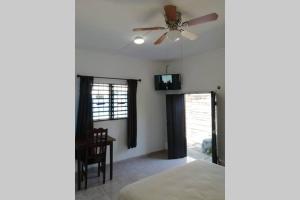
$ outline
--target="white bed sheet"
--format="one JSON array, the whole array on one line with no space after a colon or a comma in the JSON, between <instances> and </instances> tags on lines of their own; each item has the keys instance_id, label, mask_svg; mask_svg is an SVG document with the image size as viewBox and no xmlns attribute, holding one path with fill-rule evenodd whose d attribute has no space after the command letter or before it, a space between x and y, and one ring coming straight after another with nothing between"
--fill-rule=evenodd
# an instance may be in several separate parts
<instances>
[{"instance_id":1,"label":"white bed sheet","mask_svg":"<svg viewBox=\"0 0 300 200\"><path fill-rule=\"evenodd\" d=\"M225 200L225 168L221 166L203 161L197 160L182 166L148 177L136 182L128 185L121 189L119 199L122 200Z\"/></svg>"}]
</instances>

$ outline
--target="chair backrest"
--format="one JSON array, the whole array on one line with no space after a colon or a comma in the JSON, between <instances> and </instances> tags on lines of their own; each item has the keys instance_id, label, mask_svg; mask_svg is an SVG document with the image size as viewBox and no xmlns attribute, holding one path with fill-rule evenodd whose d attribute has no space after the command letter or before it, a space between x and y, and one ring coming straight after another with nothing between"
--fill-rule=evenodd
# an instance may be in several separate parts
<instances>
[{"instance_id":1,"label":"chair backrest","mask_svg":"<svg viewBox=\"0 0 300 200\"><path fill-rule=\"evenodd\" d=\"M99 157L106 157L107 136L108 130L109 129L98 128L94 128L92 133L89 133L87 138L86 147L86 152L85 157L87 160Z\"/></svg>"}]
</instances>

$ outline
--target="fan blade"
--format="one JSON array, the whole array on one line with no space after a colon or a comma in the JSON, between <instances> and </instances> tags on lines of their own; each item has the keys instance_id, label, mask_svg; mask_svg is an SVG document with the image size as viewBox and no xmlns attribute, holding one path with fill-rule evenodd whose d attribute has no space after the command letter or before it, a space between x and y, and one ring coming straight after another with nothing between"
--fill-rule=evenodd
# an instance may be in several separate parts
<instances>
[{"instance_id":1,"label":"fan blade","mask_svg":"<svg viewBox=\"0 0 300 200\"><path fill-rule=\"evenodd\" d=\"M186 25L190 26L199 24L207 22L216 20L218 17L219 16L215 13L212 13L201 17L195 18L191 20L185 22L184 21L182 25Z\"/></svg>"},{"instance_id":2,"label":"fan blade","mask_svg":"<svg viewBox=\"0 0 300 200\"><path fill-rule=\"evenodd\" d=\"M165 33L153 43L156 45L157 45L163 42L164 38L165 39L168 32Z\"/></svg>"},{"instance_id":3,"label":"fan blade","mask_svg":"<svg viewBox=\"0 0 300 200\"><path fill-rule=\"evenodd\" d=\"M164 27L150 27L146 28L134 28L133 31L143 31L158 30L163 30L167 28Z\"/></svg>"},{"instance_id":4,"label":"fan blade","mask_svg":"<svg viewBox=\"0 0 300 200\"><path fill-rule=\"evenodd\" d=\"M176 6L172 5L166 5L165 7L164 5L165 15L166 13L166 18L170 21L176 21Z\"/></svg>"},{"instance_id":5,"label":"fan blade","mask_svg":"<svg viewBox=\"0 0 300 200\"><path fill-rule=\"evenodd\" d=\"M194 40L198 38L198 36L194 33L184 30L181 32L181 34L182 36L190 40Z\"/></svg>"}]
</instances>

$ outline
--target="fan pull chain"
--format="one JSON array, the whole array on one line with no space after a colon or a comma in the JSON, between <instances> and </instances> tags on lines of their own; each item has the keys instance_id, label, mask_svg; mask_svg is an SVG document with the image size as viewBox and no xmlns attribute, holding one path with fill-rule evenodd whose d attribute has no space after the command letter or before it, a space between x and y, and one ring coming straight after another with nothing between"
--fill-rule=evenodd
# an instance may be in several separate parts
<instances>
[{"instance_id":1,"label":"fan pull chain","mask_svg":"<svg viewBox=\"0 0 300 200\"><path fill-rule=\"evenodd\" d=\"M181 43L180 52L181 56L180 54L181 60L181 67L183 67L183 40L181 40L180 43Z\"/></svg>"}]
</instances>

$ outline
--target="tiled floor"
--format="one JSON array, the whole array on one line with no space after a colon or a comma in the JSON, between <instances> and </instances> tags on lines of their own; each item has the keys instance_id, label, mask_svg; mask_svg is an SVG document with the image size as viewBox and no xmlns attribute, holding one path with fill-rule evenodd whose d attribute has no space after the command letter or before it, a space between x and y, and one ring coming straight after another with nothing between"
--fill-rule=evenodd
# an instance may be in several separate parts
<instances>
[{"instance_id":1,"label":"tiled floor","mask_svg":"<svg viewBox=\"0 0 300 200\"><path fill-rule=\"evenodd\" d=\"M102 174L99 179L97 176L97 172L96 168L89 170L88 189L86 190L83 189L75 192L76 200L117 200L120 189L126 185L134 182L143 178L157 173L174 167L182 165L195 159L188 157L187 158L168 160L167 157L166 152L158 152L150 155L118 162L114 164L114 175L113 180L107 180L103 186L102 181ZM109 179L109 170L107 170L107 179Z\"/></svg>"}]
</instances>

